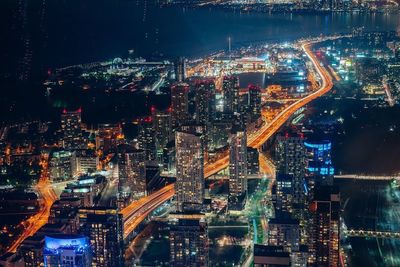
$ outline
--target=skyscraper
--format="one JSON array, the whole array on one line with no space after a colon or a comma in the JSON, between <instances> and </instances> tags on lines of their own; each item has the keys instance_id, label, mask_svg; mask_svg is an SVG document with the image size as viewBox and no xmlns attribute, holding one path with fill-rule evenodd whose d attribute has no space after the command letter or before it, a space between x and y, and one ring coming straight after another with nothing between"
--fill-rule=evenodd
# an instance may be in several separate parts
<instances>
[{"instance_id":1,"label":"skyscraper","mask_svg":"<svg viewBox=\"0 0 400 267\"><path fill-rule=\"evenodd\" d=\"M255 121L260 118L261 114L261 91L260 87L253 85L251 85L248 87L249 91L249 96L248 100L249 102L248 107L249 105L249 111L250 119L251 121Z\"/></svg>"},{"instance_id":2,"label":"skyscraper","mask_svg":"<svg viewBox=\"0 0 400 267\"><path fill-rule=\"evenodd\" d=\"M292 181L293 197L292 201L293 209L301 210L306 206L307 192L308 189L305 178L306 166L306 156L305 152L304 139L302 135L296 135L290 136L288 133L284 136L277 136L277 143L275 149L275 156L277 167L277 172L286 175L291 175L293 179Z\"/></svg>"},{"instance_id":3,"label":"skyscraper","mask_svg":"<svg viewBox=\"0 0 400 267\"><path fill-rule=\"evenodd\" d=\"M72 164L74 153L70 151L67 151L64 150L60 151L55 151L51 154L49 164L50 179L53 181L63 181L71 179L73 175L73 171Z\"/></svg>"},{"instance_id":4,"label":"skyscraper","mask_svg":"<svg viewBox=\"0 0 400 267\"><path fill-rule=\"evenodd\" d=\"M179 131L175 133L176 151L176 182L175 186L176 190L177 208L178 212L201 210L204 199L204 155L202 134Z\"/></svg>"},{"instance_id":5,"label":"skyscraper","mask_svg":"<svg viewBox=\"0 0 400 267\"><path fill-rule=\"evenodd\" d=\"M203 219L193 218L181 218L174 222L170 227L170 265L172 266L183 267L208 266L208 239L206 222Z\"/></svg>"},{"instance_id":6,"label":"skyscraper","mask_svg":"<svg viewBox=\"0 0 400 267\"><path fill-rule=\"evenodd\" d=\"M196 122L204 125L208 123L214 116L215 112L215 84L213 80L205 80L196 82L195 86L195 90Z\"/></svg>"},{"instance_id":7,"label":"skyscraper","mask_svg":"<svg viewBox=\"0 0 400 267\"><path fill-rule=\"evenodd\" d=\"M228 76L230 77L224 77L223 82L222 88L223 90L223 109L224 113L228 113L232 114L233 113L238 112L239 104L239 80L237 77L233 76Z\"/></svg>"},{"instance_id":8,"label":"skyscraper","mask_svg":"<svg viewBox=\"0 0 400 267\"><path fill-rule=\"evenodd\" d=\"M189 105L188 101L189 85L184 83L180 83L182 84L177 84L172 86L171 89L171 120L173 129L175 129L181 125L185 123L186 123L189 118Z\"/></svg>"},{"instance_id":9,"label":"skyscraper","mask_svg":"<svg viewBox=\"0 0 400 267\"><path fill-rule=\"evenodd\" d=\"M128 145L120 145L118 148L118 152L117 156L118 160L118 173L119 181L118 185L120 197L125 198L129 198L138 199L146 194L146 168L145 164L146 158L146 154L144 150L138 150Z\"/></svg>"},{"instance_id":10,"label":"skyscraper","mask_svg":"<svg viewBox=\"0 0 400 267\"><path fill-rule=\"evenodd\" d=\"M123 256L124 251L123 236L123 221L122 216L117 209L97 207L93 208L85 208L79 210L79 215L81 227L81 233L89 237L89 238L93 253L92 266L101 266L120 267L124 266L124 260Z\"/></svg>"},{"instance_id":11,"label":"skyscraper","mask_svg":"<svg viewBox=\"0 0 400 267\"><path fill-rule=\"evenodd\" d=\"M85 148L82 132L81 123L81 109L74 111L67 111L65 108L61 116L61 122L62 140L61 138L63 148L68 149L76 149Z\"/></svg>"},{"instance_id":12,"label":"skyscraper","mask_svg":"<svg viewBox=\"0 0 400 267\"><path fill-rule=\"evenodd\" d=\"M309 140L304 143L305 144L307 159L307 170L309 175L312 176L315 183L322 185L333 185L333 181L334 169L331 158L331 150L332 146L331 142L327 140L317 141L309 141Z\"/></svg>"},{"instance_id":13,"label":"skyscraper","mask_svg":"<svg viewBox=\"0 0 400 267\"><path fill-rule=\"evenodd\" d=\"M276 191L275 196L276 194L275 206L276 212L292 212L293 194L293 185L292 187L293 180L293 175L278 173L276 176Z\"/></svg>"},{"instance_id":14,"label":"skyscraper","mask_svg":"<svg viewBox=\"0 0 400 267\"><path fill-rule=\"evenodd\" d=\"M156 159L156 134L153 127L152 121L152 117L147 117L141 121L139 129L139 133L138 140L139 148L145 151L146 156L146 160L152 161Z\"/></svg>"},{"instance_id":15,"label":"skyscraper","mask_svg":"<svg viewBox=\"0 0 400 267\"><path fill-rule=\"evenodd\" d=\"M230 144L229 170L229 195L232 202L236 202L240 199L237 198L243 197L247 191L247 140L246 131L234 126L231 133L229 142Z\"/></svg>"},{"instance_id":16,"label":"skyscraper","mask_svg":"<svg viewBox=\"0 0 400 267\"><path fill-rule=\"evenodd\" d=\"M314 200L311 205L311 211L313 214L313 230L311 234L312 241L311 244L311 251L314 255L315 259L315 266L331 266L329 267L339 266L340 232L340 194L338 188L330 186L322 186L315 189Z\"/></svg>"},{"instance_id":17,"label":"skyscraper","mask_svg":"<svg viewBox=\"0 0 400 267\"><path fill-rule=\"evenodd\" d=\"M44 267L88 267L92 266L91 256L91 250L89 241L87 237L78 235L59 235L45 236L44 257Z\"/></svg>"},{"instance_id":18,"label":"skyscraper","mask_svg":"<svg viewBox=\"0 0 400 267\"><path fill-rule=\"evenodd\" d=\"M259 153L257 149L256 148L248 147L247 148L247 171L249 175L257 175L259 172Z\"/></svg>"},{"instance_id":19,"label":"skyscraper","mask_svg":"<svg viewBox=\"0 0 400 267\"><path fill-rule=\"evenodd\" d=\"M159 163L163 162L162 161L162 158L163 150L167 145L171 138L171 115L169 110L162 111L158 110L154 107L153 106L151 110L152 114L153 129L155 133L156 141L157 158L159 159Z\"/></svg>"},{"instance_id":20,"label":"skyscraper","mask_svg":"<svg viewBox=\"0 0 400 267\"><path fill-rule=\"evenodd\" d=\"M184 81L185 81L186 77L186 62L185 58L181 57L177 59L174 64L175 72L175 77L176 81L180 83Z\"/></svg>"},{"instance_id":21,"label":"skyscraper","mask_svg":"<svg viewBox=\"0 0 400 267\"><path fill-rule=\"evenodd\" d=\"M294 251L298 251L300 243L300 228L299 221L295 219L290 218L290 216L279 216L276 218L270 219L268 223L268 244L276 246L283 246L286 251L290 252Z\"/></svg>"}]
</instances>

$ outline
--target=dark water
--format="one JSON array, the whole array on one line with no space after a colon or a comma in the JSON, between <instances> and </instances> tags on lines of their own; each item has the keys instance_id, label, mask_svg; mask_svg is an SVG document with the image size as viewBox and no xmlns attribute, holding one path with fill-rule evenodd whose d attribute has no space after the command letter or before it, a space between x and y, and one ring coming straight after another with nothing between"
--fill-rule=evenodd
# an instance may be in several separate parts
<instances>
[{"instance_id":1,"label":"dark water","mask_svg":"<svg viewBox=\"0 0 400 267\"><path fill-rule=\"evenodd\" d=\"M394 189L390 187L390 183L386 181L340 180L336 182L341 191L341 197L344 210L342 215L348 228L353 229L358 229L388 231L399 231L400 205L398 200L398 196L393 193L399 193L398 189ZM351 245L352 250L348 253L351 259L351 266L369 266L373 267L396 266L400 266L400 258L398 252L400 245L400 240L395 239L362 238L356 237L352 237L348 240Z\"/></svg>"},{"instance_id":2,"label":"dark water","mask_svg":"<svg viewBox=\"0 0 400 267\"><path fill-rule=\"evenodd\" d=\"M363 26L370 30L394 30L398 27L400 16L380 14L324 14L314 15L237 13L219 10L187 10L180 8L161 8L159 1L151 0L1 0L0 4L0 32L3 37L0 46L0 54L8 64L2 64L2 71L6 71L15 65L20 72L26 71L30 72L45 69L49 67L69 65L107 59L124 55L128 49L134 49L136 54L148 57L162 55L169 57L202 55L217 50L226 49L228 36L232 37L234 47L254 41L275 40L286 40L306 36L350 31L354 27Z\"/></svg>"},{"instance_id":3,"label":"dark water","mask_svg":"<svg viewBox=\"0 0 400 267\"><path fill-rule=\"evenodd\" d=\"M48 70L63 66L91 62L126 56L129 49L134 50L134 55L145 57L149 59L172 58L179 56L193 57L207 54L211 52L226 49L228 36L232 37L233 47L239 47L253 42L266 41L282 41L300 37L351 31L352 28L363 26L369 30L397 30L399 23L400 15L370 14L282 14L238 13L227 11L203 9L199 10L176 8L160 8L160 1L150 0L0 0L0 120L23 120L45 116L55 112L47 108L41 84Z\"/></svg>"}]
</instances>

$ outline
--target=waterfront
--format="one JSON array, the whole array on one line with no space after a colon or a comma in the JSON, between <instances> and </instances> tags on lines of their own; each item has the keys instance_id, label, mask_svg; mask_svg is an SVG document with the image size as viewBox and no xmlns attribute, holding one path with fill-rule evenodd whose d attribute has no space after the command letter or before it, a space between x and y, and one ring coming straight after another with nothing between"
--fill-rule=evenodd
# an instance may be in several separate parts
<instances>
[{"instance_id":1,"label":"waterfront","mask_svg":"<svg viewBox=\"0 0 400 267\"><path fill-rule=\"evenodd\" d=\"M336 184L340 187L343 207L344 208L343 217L347 227L354 229L368 229L386 231L399 231L399 212L400 206L398 200L390 194L391 189L390 182L349 180L350 181L336 181ZM378 267L385 266L399 266L400 258L397 252L400 245L400 241L395 239L351 237L349 240L352 249L350 253L351 262L351 266L374 266Z\"/></svg>"},{"instance_id":2,"label":"waterfront","mask_svg":"<svg viewBox=\"0 0 400 267\"><path fill-rule=\"evenodd\" d=\"M254 42L293 40L297 38L345 32L349 32L355 27L363 27L367 30L398 30L399 14L373 14L351 13L316 14L279 14L245 13L216 10L174 8L161 8L159 2L155 0L132 1L128 0L109 0L97 1L93 0L43 1L25 0L19 1L5 0L0 3L1 31L8 34L9 38L0 44L0 51L8 70L15 64L15 59L26 68L40 67L44 69L103 60L126 55L129 49L133 49L136 56L155 57L202 56L211 52L227 48L229 35L232 39L233 48ZM21 34L12 30L20 28L24 30ZM20 48L12 53L8 52L14 48ZM31 27L25 27L25 23L31 23Z\"/></svg>"},{"instance_id":3,"label":"waterfront","mask_svg":"<svg viewBox=\"0 0 400 267\"><path fill-rule=\"evenodd\" d=\"M76 0L60 1L6 0L0 2L0 31L7 37L0 45L0 55L3 63L0 67L0 83L5 90L1 91L2 104L0 108L0 120L14 120L38 118L54 119L50 116L58 111L44 97L43 79L57 68L65 66L108 60L116 57L141 56L150 60L173 59L179 56L192 57L205 56L215 51L228 50L228 37L231 37L233 49L252 43L289 41L297 38L342 32L351 32L353 28L363 27L367 30L397 30L400 16L396 14L335 13L331 14L287 14L243 13L220 10L196 9L187 9L176 7L162 8L159 1L105 0L101 1L89 0L84 2ZM95 96L97 107L104 97L89 93L81 94L79 104L71 90L70 97L58 99L59 106L68 107L90 105ZM88 113L103 112L103 110L115 110L114 106L106 105L99 109L87 112L87 120L92 117ZM133 115L142 113L143 109L139 106L129 110ZM111 97L106 97L103 102L108 103ZM111 96L117 100L122 97ZM110 113L110 120L115 120Z\"/></svg>"}]
</instances>

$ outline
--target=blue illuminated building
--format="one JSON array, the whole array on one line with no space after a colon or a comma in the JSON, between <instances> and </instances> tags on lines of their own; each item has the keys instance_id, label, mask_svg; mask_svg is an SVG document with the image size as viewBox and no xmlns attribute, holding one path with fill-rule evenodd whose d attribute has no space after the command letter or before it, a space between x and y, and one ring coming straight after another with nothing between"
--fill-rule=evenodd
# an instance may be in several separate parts
<instances>
[{"instance_id":1,"label":"blue illuminated building","mask_svg":"<svg viewBox=\"0 0 400 267\"><path fill-rule=\"evenodd\" d=\"M303 142L306 148L307 158L307 165L308 173L313 176L316 176L316 183L327 184L331 184L333 181L334 169L331 158L331 152L332 146L331 142L327 140L321 141L309 141Z\"/></svg>"},{"instance_id":2,"label":"blue illuminated building","mask_svg":"<svg viewBox=\"0 0 400 267\"><path fill-rule=\"evenodd\" d=\"M45 244L43 253L44 257L44 266L47 267L87 267L91 266L91 252L89 239L87 237L80 235L72 235L56 234L58 235L46 236L45 239Z\"/></svg>"}]
</instances>

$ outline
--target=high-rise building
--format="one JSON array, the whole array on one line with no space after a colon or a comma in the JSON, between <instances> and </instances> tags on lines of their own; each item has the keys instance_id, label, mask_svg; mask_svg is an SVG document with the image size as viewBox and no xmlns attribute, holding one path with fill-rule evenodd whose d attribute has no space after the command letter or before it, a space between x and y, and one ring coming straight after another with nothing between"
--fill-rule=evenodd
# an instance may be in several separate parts
<instances>
[{"instance_id":1,"label":"high-rise building","mask_svg":"<svg viewBox=\"0 0 400 267\"><path fill-rule=\"evenodd\" d=\"M201 134L195 133L179 131L175 133L176 151L176 182L175 187L176 191L177 211L180 212L192 210L201 210L204 199L204 160L203 139Z\"/></svg>"},{"instance_id":2,"label":"high-rise building","mask_svg":"<svg viewBox=\"0 0 400 267\"><path fill-rule=\"evenodd\" d=\"M18 249L18 253L22 256L24 263L26 267L32 267L43 266L43 252L44 240L44 236L40 236L36 234L27 238L23 241Z\"/></svg>"},{"instance_id":3,"label":"high-rise building","mask_svg":"<svg viewBox=\"0 0 400 267\"><path fill-rule=\"evenodd\" d=\"M313 215L313 230L311 234L311 251L314 255L315 262L315 266L328 266L332 267L336 266L340 266L339 260L340 238L340 194L338 188L330 186L322 186L315 189L314 200L311 205L311 211Z\"/></svg>"},{"instance_id":4,"label":"high-rise building","mask_svg":"<svg viewBox=\"0 0 400 267\"><path fill-rule=\"evenodd\" d=\"M138 140L139 148L145 151L146 155L146 160L152 161L156 159L156 134L153 127L152 121L152 117L147 117L141 121L139 128L139 133Z\"/></svg>"},{"instance_id":5,"label":"high-rise building","mask_svg":"<svg viewBox=\"0 0 400 267\"><path fill-rule=\"evenodd\" d=\"M124 251L123 234L123 221L122 214L118 213L117 209L97 207L93 208L85 208L79 210L79 215L81 227L81 232L88 237L93 251L92 266L101 266L120 267L124 266L124 260L123 256Z\"/></svg>"},{"instance_id":6,"label":"high-rise building","mask_svg":"<svg viewBox=\"0 0 400 267\"><path fill-rule=\"evenodd\" d=\"M146 159L146 154L144 150L138 150L128 145L120 145L118 148L117 159L118 157L118 177L119 181L118 185L120 197L127 198L138 199L146 194L146 167L145 163Z\"/></svg>"},{"instance_id":7,"label":"high-rise building","mask_svg":"<svg viewBox=\"0 0 400 267\"><path fill-rule=\"evenodd\" d=\"M208 238L206 222L202 219L196 218L182 218L172 223L170 227L170 265L180 267L208 266Z\"/></svg>"},{"instance_id":8,"label":"high-rise building","mask_svg":"<svg viewBox=\"0 0 400 267\"><path fill-rule=\"evenodd\" d=\"M306 152L304 144L304 139L302 135L295 135L291 136L287 134L284 136L277 136L277 143L275 149L275 156L276 162L277 172L286 175L291 175L293 179L292 183L293 195L292 203L294 209L300 210L306 207L306 203L308 190L307 185L305 178L306 166Z\"/></svg>"},{"instance_id":9,"label":"high-rise building","mask_svg":"<svg viewBox=\"0 0 400 267\"><path fill-rule=\"evenodd\" d=\"M64 110L61 116L61 121L62 141L62 145L64 149L76 149L85 148L81 125L81 108L76 111L70 111Z\"/></svg>"},{"instance_id":10,"label":"high-rise building","mask_svg":"<svg viewBox=\"0 0 400 267\"><path fill-rule=\"evenodd\" d=\"M304 142L306 150L307 160L307 169L310 176L312 176L316 184L323 185L333 185L333 181L334 169L331 158L331 149L332 145L330 141L325 140L321 141L309 141Z\"/></svg>"},{"instance_id":11,"label":"high-rise building","mask_svg":"<svg viewBox=\"0 0 400 267\"><path fill-rule=\"evenodd\" d=\"M276 178L276 183L275 204L275 208L277 212L292 212L293 206L292 208L293 198L293 175L286 175L281 173L277 173Z\"/></svg>"},{"instance_id":12,"label":"high-rise building","mask_svg":"<svg viewBox=\"0 0 400 267\"><path fill-rule=\"evenodd\" d=\"M196 82L195 87L195 104L196 108L195 110L196 118L196 122L200 124L206 125L214 117L215 111L215 84L213 80L205 80Z\"/></svg>"},{"instance_id":13,"label":"high-rise building","mask_svg":"<svg viewBox=\"0 0 400 267\"><path fill-rule=\"evenodd\" d=\"M182 57L181 57L177 59L174 64L175 72L175 77L176 81L180 83L185 81L186 77L186 59Z\"/></svg>"},{"instance_id":14,"label":"high-rise building","mask_svg":"<svg viewBox=\"0 0 400 267\"><path fill-rule=\"evenodd\" d=\"M247 171L249 175L257 175L259 172L259 153L257 149L256 148L248 147L247 148Z\"/></svg>"},{"instance_id":15,"label":"high-rise building","mask_svg":"<svg viewBox=\"0 0 400 267\"><path fill-rule=\"evenodd\" d=\"M230 146L229 169L229 195L231 202L241 202L239 198L240 198L246 195L247 191L247 140L246 131L234 126L231 133L230 138Z\"/></svg>"},{"instance_id":16,"label":"high-rise building","mask_svg":"<svg viewBox=\"0 0 400 267\"><path fill-rule=\"evenodd\" d=\"M248 99L249 103L248 102L250 119L252 121L255 121L260 118L261 114L261 90L259 86L251 85L248 87L249 91L249 95Z\"/></svg>"},{"instance_id":17,"label":"high-rise building","mask_svg":"<svg viewBox=\"0 0 400 267\"><path fill-rule=\"evenodd\" d=\"M91 249L89 241L87 237L78 235L54 235L45 237L44 256L44 267L88 267L92 266L91 256Z\"/></svg>"},{"instance_id":18,"label":"high-rise building","mask_svg":"<svg viewBox=\"0 0 400 267\"><path fill-rule=\"evenodd\" d=\"M286 251L283 246L276 246L266 245L254 244L254 267L290 267L291 265L290 253Z\"/></svg>"},{"instance_id":19,"label":"high-rise building","mask_svg":"<svg viewBox=\"0 0 400 267\"><path fill-rule=\"evenodd\" d=\"M96 171L99 165L99 158L96 154L95 151L86 149L84 150L78 150L74 151L74 152L71 159L72 165L72 172L73 176L74 176L91 173Z\"/></svg>"},{"instance_id":20,"label":"high-rise building","mask_svg":"<svg viewBox=\"0 0 400 267\"><path fill-rule=\"evenodd\" d=\"M283 216L281 214L275 218L269 220L268 225L268 244L276 246L283 246L286 251L290 252L299 250L300 242L300 229L299 220L293 219L289 216Z\"/></svg>"},{"instance_id":21,"label":"high-rise building","mask_svg":"<svg viewBox=\"0 0 400 267\"><path fill-rule=\"evenodd\" d=\"M151 110L152 114L153 131L155 132L156 142L157 158L159 159L159 163L163 162L161 161L162 158L163 150L171 139L171 115L170 110L161 111L156 109L154 106Z\"/></svg>"},{"instance_id":22,"label":"high-rise building","mask_svg":"<svg viewBox=\"0 0 400 267\"><path fill-rule=\"evenodd\" d=\"M104 154L105 153L111 152L115 152L118 145L118 144L122 143L124 139L124 135L123 135L121 126L117 124L100 124L96 133L96 149L98 150L102 150Z\"/></svg>"},{"instance_id":23,"label":"high-rise building","mask_svg":"<svg viewBox=\"0 0 400 267\"><path fill-rule=\"evenodd\" d=\"M239 81L238 77L234 76L229 76L231 77L224 77L223 82L222 88L223 92L223 109L224 113L233 113L238 112L240 99L239 98Z\"/></svg>"},{"instance_id":24,"label":"high-rise building","mask_svg":"<svg viewBox=\"0 0 400 267\"><path fill-rule=\"evenodd\" d=\"M180 83L180 84L173 85L171 88L171 118L172 128L175 129L181 125L187 123L187 122L189 118L189 104L188 99L189 89L189 85L184 83Z\"/></svg>"},{"instance_id":25,"label":"high-rise building","mask_svg":"<svg viewBox=\"0 0 400 267\"><path fill-rule=\"evenodd\" d=\"M74 155L74 152L61 150L63 151L56 151L51 154L49 164L50 179L53 181L64 181L68 180L72 178L74 173L73 172L72 163Z\"/></svg>"}]
</instances>

